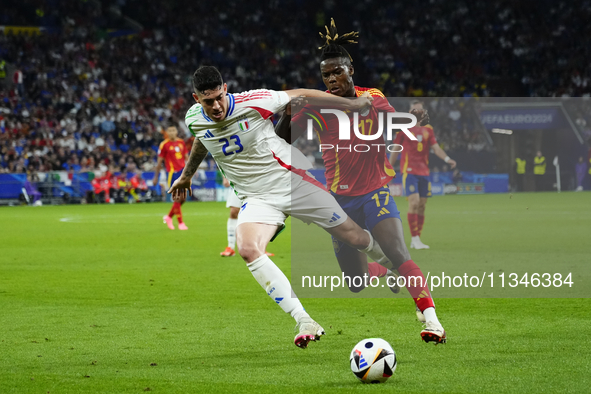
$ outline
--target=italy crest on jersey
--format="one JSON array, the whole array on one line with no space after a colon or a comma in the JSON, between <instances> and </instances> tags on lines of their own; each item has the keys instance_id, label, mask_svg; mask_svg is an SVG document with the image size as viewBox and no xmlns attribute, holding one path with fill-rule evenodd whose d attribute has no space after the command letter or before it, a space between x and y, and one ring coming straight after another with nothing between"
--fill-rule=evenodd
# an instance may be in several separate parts
<instances>
[{"instance_id":1,"label":"italy crest on jersey","mask_svg":"<svg viewBox=\"0 0 591 394\"><path fill-rule=\"evenodd\" d=\"M242 117L237 120L238 125L241 131L247 131L249 128L250 127L249 122L247 117Z\"/></svg>"}]
</instances>

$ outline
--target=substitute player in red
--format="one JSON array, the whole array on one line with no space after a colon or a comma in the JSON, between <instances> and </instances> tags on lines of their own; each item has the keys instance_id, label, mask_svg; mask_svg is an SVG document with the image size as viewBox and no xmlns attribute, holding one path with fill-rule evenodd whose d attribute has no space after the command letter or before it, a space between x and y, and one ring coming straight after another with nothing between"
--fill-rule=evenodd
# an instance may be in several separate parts
<instances>
[{"instance_id":1,"label":"substitute player in red","mask_svg":"<svg viewBox=\"0 0 591 394\"><path fill-rule=\"evenodd\" d=\"M187 151L184 141L178 137L178 129L174 126L170 126L165 130L166 139L159 145L158 158L153 180L154 185L158 185L158 178L163 161L168 175L167 180L167 185L169 189L175 180L179 178L185 166L185 162L187 157ZM175 200L169 213L163 217L163 220L171 231L175 229L172 218L176 215L177 217L179 230L189 230L182 218L181 206L185 200L184 195L180 198Z\"/></svg>"},{"instance_id":2,"label":"substitute player in red","mask_svg":"<svg viewBox=\"0 0 591 394\"><path fill-rule=\"evenodd\" d=\"M327 130L316 129L321 144L335 148L322 150L326 171L327 187L345 212L361 227L370 231L390 261L392 270L398 270L399 274L406 278L407 288L416 303L419 319L427 323L420 335L425 342L446 343L446 334L437 317L432 298L421 270L412 260L404 241L403 228L399 212L387 186L396 174L387 159L385 144L377 144L378 140L369 142L360 138L351 129L351 140L339 140L339 123L335 116L323 116ZM395 112L383 94L377 89L356 87L352 78L354 71L351 57L342 44L353 43L359 33L353 32L339 36L333 19L326 35L320 34L326 41L322 48L320 71L328 92L341 97L358 97L367 92L374 98L371 110L367 114L360 113L357 125L353 124L354 117L349 115L351 127L356 127L364 135L375 134L379 123L378 112ZM333 245L338 262L344 274L348 276L363 276L366 272L371 276L382 277L390 273L387 268L375 263L368 263L364 254L333 237ZM289 111L279 122L277 132L283 139L289 139L292 124L298 127L294 128L296 135L306 130L307 115L321 116L315 107L309 105L294 115L290 125ZM370 146L369 150L355 151L357 145ZM351 291L357 292L363 290L363 285L359 287L350 287ZM422 114L418 114L419 120L423 120ZM420 277L422 281L410 279ZM291 140L298 138L294 133Z\"/></svg>"},{"instance_id":3,"label":"substitute player in red","mask_svg":"<svg viewBox=\"0 0 591 394\"><path fill-rule=\"evenodd\" d=\"M403 146L400 165L403 176L403 184L409 205L407 216L411 235L410 248L419 249L429 249L429 246L423 243L420 238L424 222L427 199L431 196L431 185L429 179L429 153L431 149L440 158L450 165L452 169L456 167L456 162L450 158L438 144L432 126L428 125L425 126L416 126L408 130L417 138L415 142L402 133L398 133L392 143ZM410 111L424 111L423 104L419 101L412 101ZM390 164L394 165L399 153L394 151L389 158Z\"/></svg>"}]
</instances>

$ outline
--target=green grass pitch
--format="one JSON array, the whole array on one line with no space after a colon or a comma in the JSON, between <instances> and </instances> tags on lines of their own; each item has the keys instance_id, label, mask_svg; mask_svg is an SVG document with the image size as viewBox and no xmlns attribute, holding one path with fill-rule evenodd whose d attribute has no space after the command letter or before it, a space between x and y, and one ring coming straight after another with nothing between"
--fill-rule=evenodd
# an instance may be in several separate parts
<instances>
[{"instance_id":1,"label":"green grass pitch","mask_svg":"<svg viewBox=\"0 0 591 394\"><path fill-rule=\"evenodd\" d=\"M30 207L0 208L0 393L216 393L220 392L273 393L486 393L589 392L591 385L591 311L587 299L543 298L437 298L439 316L448 333L448 344L436 346L420 342L421 325L415 319L412 300L405 298L350 299L328 298L303 298L304 307L327 329L327 336L304 351L293 345L294 322L274 304L255 281L239 257L222 259L218 254L225 247L227 210L222 203L190 203L182 206L189 231L169 231L160 219L170 206L162 203L145 205ZM512 195L456 196L434 197L429 201L423 240L433 248L428 251L410 251L416 263L486 259L491 268L514 260L541 261L561 272L572 263L590 262L591 207L589 193L527 194ZM350 373L348 357L352 348L361 338L380 337L390 342L397 353L399 364L393 377L383 385L363 385ZM269 246L277 265L290 275L291 254L290 237L287 231ZM397 197L406 232L406 201ZM574 285L589 277L579 272ZM336 259L325 263L337 266Z\"/></svg>"}]
</instances>

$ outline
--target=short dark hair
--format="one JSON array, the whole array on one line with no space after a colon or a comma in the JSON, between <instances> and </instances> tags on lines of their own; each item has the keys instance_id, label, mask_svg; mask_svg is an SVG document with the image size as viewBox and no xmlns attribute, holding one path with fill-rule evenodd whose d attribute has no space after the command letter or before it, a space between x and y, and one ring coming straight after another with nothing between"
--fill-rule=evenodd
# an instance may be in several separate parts
<instances>
[{"instance_id":1,"label":"short dark hair","mask_svg":"<svg viewBox=\"0 0 591 394\"><path fill-rule=\"evenodd\" d=\"M194 73L192 79L193 88L196 93L202 93L207 90L216 89L223 86L223 80L221 75L219 71L215 67L211 66L200 66Z\"/></svg>"}]
</instances>

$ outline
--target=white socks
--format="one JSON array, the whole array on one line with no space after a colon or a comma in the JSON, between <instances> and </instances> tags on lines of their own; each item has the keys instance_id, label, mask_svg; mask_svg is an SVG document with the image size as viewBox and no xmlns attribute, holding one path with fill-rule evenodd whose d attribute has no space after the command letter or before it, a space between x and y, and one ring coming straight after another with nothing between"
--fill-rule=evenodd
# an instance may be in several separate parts
<instances>
[{"instance_id":1,"label":"white socks","mask_svg":"<svg viewBox=\"0 0 591 394\"><path fill-rule=\"evenodd\" d=\"M379 245L374 239L370 232L364 228L364 231L368 234L370 238L370 242L367 248L358 250L364 253L372 259L372 260L389 269L393 269L393 265L385 255L381 249Z\"/></svg>"},{"instance_id":2,"label":"white socks","mask_svg":"<svg viewBox=\"0 0 591 394\"><path fill-rule=\"evenodd\" d=\"M425 317L425 319L428 323L430 321L439 325L441 325L437 317L435 310L436 309L432 307L428 307L430 308L427 308L422 312Z\"/></svg>"},{"instance_id":3,"label":"white socks","mask_svg":"<svg viewBox=\"0 0 591 394\"><path fill-rule=\"evenodd\" d=\"M266 254L265 253L247 266L257 281L271 298L287 313L290 313L293 318L299 323L301 319L309 317L299 300L293 292L289 281L282 271L274 264Z\"/></svg>"},{"instance_id":4,"label":"white socks","mask_svg":"<svg viewBox=\"0 0 591 394\"><path fill-rule=\"evenodd\" d=\"M237 219L233 219L229 218L227 222L227 229L228 247L235 249L236 237L236 233Z\"/></svg>"}]
</instances>

